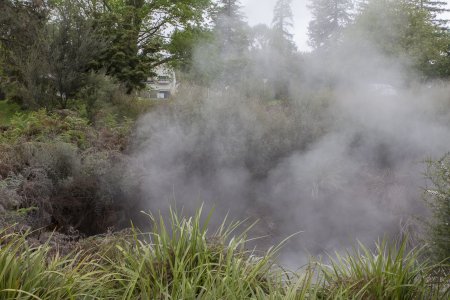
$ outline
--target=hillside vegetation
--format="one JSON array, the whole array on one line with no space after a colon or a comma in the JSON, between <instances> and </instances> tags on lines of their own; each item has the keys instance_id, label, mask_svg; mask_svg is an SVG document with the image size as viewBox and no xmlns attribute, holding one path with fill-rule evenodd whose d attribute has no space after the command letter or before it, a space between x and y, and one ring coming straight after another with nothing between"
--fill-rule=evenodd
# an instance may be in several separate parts
<instances>
[{"instance_id":1,"label":"hillside vegetation","mask_svg":"<svg viewBox=\"0 0 450 300\"><path fill-rule=\"evenodd\" d=\"M293 0L275 0L272 25L248 25L239 0L0 0L0 299L362 299L450 299L450 31L446 1L390 0L307 0L311 18L308 28L309 50L298 50L293 33ZM155 92L155 85L169 84L174 89ZM170 96L164 100L149 98L155 94Z\"/></svg>"},{"instance_id":2,"label":"hillside vegetation","mask_svg":"<svg viewBox=\"0 0 450 300\"><path fill-rule=\"evenodd\" d=\"M223 298L246 299L445 299L449 292L448 238L446 206L449 194L445 186L449 179L447 158L429 164L429 174L435 184L427 190L428 200L434 211L434 218L427 224L430 233L424 246L411 248L408 236L398 241L381 240L375 245L356 245L354 249L319 260L312 258L307 265L294 272L277 265L276 261L284 243L265 252L254 249L247 243L252 237L245 225L224 220L221 226L208 226L209 218L217 218L216 214L207 215L200 209L193 218L174 210L167 216L139 214L139 200L132 201L134 185L123 172L128 157L123 151L127 146L131 123L125 119L120 123L111 114L94 126L76 112L62 111L51 113L42 110L25 115L18 113L11 120L11 125L1 135L0 184L1 222L3 227L0 237L0 269L3 275L0 281L0 298L9 299L176 299L219 299ZM135 228L127 229L132 218L144 228L151 228L151 232L142 232Z\"/></svg>"}]
</instances>

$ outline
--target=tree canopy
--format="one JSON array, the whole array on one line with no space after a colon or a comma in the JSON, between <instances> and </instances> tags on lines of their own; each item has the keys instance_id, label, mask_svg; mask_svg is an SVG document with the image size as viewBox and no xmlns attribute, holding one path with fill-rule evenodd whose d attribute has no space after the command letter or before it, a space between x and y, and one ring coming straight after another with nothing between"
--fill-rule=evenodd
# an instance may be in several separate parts
<instances>
[{"instance_id":1,"label":"tree canopy","mask_svg":"<svg viewBox=\"0 0 450 300\"><path fill-rule=\"evenodd\" d=\"M344 28L350 23L352 18L351 13L353 6L352 0L311 0L309 5L312 15L312 20L309 24L308 28L309 32L310 45L315 49L329 49L341 40Z\"/></svg>"},{"instance_id":2,"label":"tree canopy","mask_svg":"<svg viewBox=\"0 0 450 300\"><path fill-rule=\"evenodd\" d=\"M293 15L291 5L293 0L278 0L274 8L272 25L273 31L273 45L278 48L283 52L291 52L295 51L295 45L293 41L293 35L291 31L293 30Z\"/></svg>"},{"instance_id":3,"label":"tree canopy","mask_svg":"<svg viewBox=\"0 0 450 300\"><path fill-rule=\"evenodd\" d=\"M448 34L442 34L441 30L433 23L431 14L427 11L416 6L417 1L402 0L398 1L390 0L372 0L366 2L360 14L356 17L356 21L352 28L352 35L357 34L351 38L370 41L370 47L376 47L386 55L397 58L404 61L415 68L427 77L445 76L443 64L449 59L448 54L449 37Z\"/></svg>"}]
</instances>

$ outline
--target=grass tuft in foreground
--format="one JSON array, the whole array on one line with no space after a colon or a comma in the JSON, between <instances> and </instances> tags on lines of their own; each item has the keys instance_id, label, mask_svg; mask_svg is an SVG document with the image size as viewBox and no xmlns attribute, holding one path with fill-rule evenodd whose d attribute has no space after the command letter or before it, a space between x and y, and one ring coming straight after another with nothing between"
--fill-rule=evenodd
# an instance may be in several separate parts
<instances>
[{"instance_id":1,"label":"grass tuft in foreground","mask_svg":"<svg viewBox=\"0 0 450 300\"><path fill-rule=\"evenodd\" d=\"M424 247L407 251L405 240L398 245L390 245L385 240L377 244L374 252L360 243L352 252L348 252L344 255L336 254L329 265L324 265L320 267L323 283L321 292L329 299L442 299L448 292L448 286L435 283L449 282L450 277L442 278L437 278L434 271L440 266L429 264L425 261L421 261L421 256L424 252Z\"/></svg>"},{"instance_id":2,"label":"grass tuft in foreground","mask_svg":"<svg viewBox=\"0 0 450 300\"><path fill-rule=\"evenodd\" d=\"M153 225L153 232L141 235L135 235L135 239L122 244L113 258L104 258L104 272L112 274L117 284L116 289L117 296L124 299L192 299L196 298L213 299L228 299L232 297L236 299L243 299L287 296L287 292L284 273L274 265L272 259L280 247L275 247L262 256L257 256L254 251L247 251L245 233L233 236L237 229L242 225L238 222L226 226L224 221L217 231L209 235L207 230L208 220L201 225L201 209L193 218L180 218L172 211L170 215L170 223L166 224L161 217L155 218L151 217Z\"/></svg>"},{"instance_id":3,"label":"grass tuft in foreground","mask_svg":"<svg viewBox=\"0 0 450 300\"><path fill-rule=\"evenodd\" d=\"M238 222L227 224L226 219L215 232L208 232L209 215L203 223L201 209L192 217L182 217L172 210L168 218L149 216L153 228L151 232L144 233L133 230L126 233L81 240L73 253L62 258L49 243L35 247L29 245L28 235L2 233L0 240L0 299L300 299L446 299L449 294L449 276L444 272L436 272L437 267L445 271L445 266L432 266L421 259L422 249L406 250L406 241L395 246L382 241L374 251L362 245L343 255L338 254L327 264L313 262L299 273L289 272L276 265L274 261L280 245L262 254L247 248L247 229L242 233L242 223Z\"/></svg>"}]
</instances>

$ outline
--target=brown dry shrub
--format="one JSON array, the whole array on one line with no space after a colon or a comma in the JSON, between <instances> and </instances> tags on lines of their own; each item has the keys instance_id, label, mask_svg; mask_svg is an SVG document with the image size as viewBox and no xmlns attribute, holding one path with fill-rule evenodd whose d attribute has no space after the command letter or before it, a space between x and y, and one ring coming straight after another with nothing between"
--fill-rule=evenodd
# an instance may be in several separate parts
<instances>
[{"instance_id":1,"label":"brown dry shrub","mask_svg":"<svg viewBox=\"0 0 450 300\"><path fill-rule=\"evenodd\" d=\"M78 178L67 186L59 190L57 194L50 199L52 210L52 224L56 230L63 232L67 232L71 227L83 234L88 235L93 235L106 232L109 228L114 227L120 220L122 212L122 207L114 203L110 203L102 201L97 194L98 186L97 180L90 178Z\"/></svg>"},{"instance_id":2,"label":"brown dry shrub","mask_svg":"<svg viewBox=\"0 0 450 300\"><path fill-rule=\"evenodd\" d=\"M124 138L119 135L115 134L113 131L106 128L103 128L98 131L98 138L95 142L94 144L97 149L112 150L119 149L117 150L122 151L125 149L126 141Z\"/></svg>"},{"instance_id":3,"label":"brown dry shrub","mask_svg":"<svg viewBox=\"0 0 450 300\"><path fill-rule=\"evenodd\" d=\"M23 166L28 166L32 168L38 168L43 169L54 182L56 182L64 179L76 172L79 167L79 157L77 148L70 144L61 142L51 143L29 142L16 147L17 151L17 157Z\"/></svg>"},{"instance_id":4,"label":"brown dry shrub","mask_svg":"<svg viewBox=\"0 0 450 300\"><path fill-rule=\"evenodd\" d=\"M110 228L121 228L123 224L129 225L127 210L131 209L126 203L131 190L128 186L131 181L123 182L123 172L126 161L125 156L121 153L127 146L127 138L132 122L118 123L116 116L110 115L94 128L76 114L68 111L59 111L55 114L48 114L42 110L26 116L17 117L15 121L17 126L7 129L7 133L0 138L0 204L5 210L35 207L38 209L28 212L26 222L34 229L42 228L59 230L65 234L74 229L84 236L106 232ZM12 187L5 182L8 178L21 178L20 183Z\"/></svg>"},{"instance_id":5,"label":"brown dry shrub","mask_svg":"<svg viewBox=\"0 0 450 300\"><path fill-rule=\"evenodd\" d=\"M18 171L21 167L21 163L22 162L18 161L16 147L12 145L4 144L0 144L0 179L8 177L10 173L14 173Z\"/></svg>"}]
</instances>

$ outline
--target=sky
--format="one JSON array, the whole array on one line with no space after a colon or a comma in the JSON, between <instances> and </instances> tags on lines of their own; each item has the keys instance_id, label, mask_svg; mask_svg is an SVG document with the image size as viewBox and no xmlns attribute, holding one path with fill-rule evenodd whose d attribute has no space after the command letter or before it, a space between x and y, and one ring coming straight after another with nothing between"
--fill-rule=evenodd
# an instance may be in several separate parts
<instances>
[{"instance_id":1,"label":"sky","mask_svg":"<svg viewBox=\"0 0 450 300\"><path fill-rule=\"evenodd\" d=\"M243 7L243 11L247 17L247 20L251 26L258 24L263 23L270 25L273 17L273 9L277 0L240 0ZM311 18L310 13L306 5L307 0L293 0L292 7L294 18L294 28L293 32L295 41L300 50L308 50L309 48L307 43L308 39L307 34L307 30L308 24Z\"/></svg>"},{"instance_id":2,"label":"sky","mask_svg":"<svg viewBox=\"0 0 450 300\"><path fill-rule=\"evenodd\" d=\"M308 0L293 0L292 7L294 18L294 30L293 28L294 39L299 49L305 51L310 50L308 43L307 29L311 16L307 4ZM243 11L247 17L247 20L251 26L262 23L270 25L273 17L273 9L277 0L240 0L243 7ZM446 17L450 16L450 13L446 13ZM448 6L450 10L450 0Z\"/></svg>"}]
</instances>

